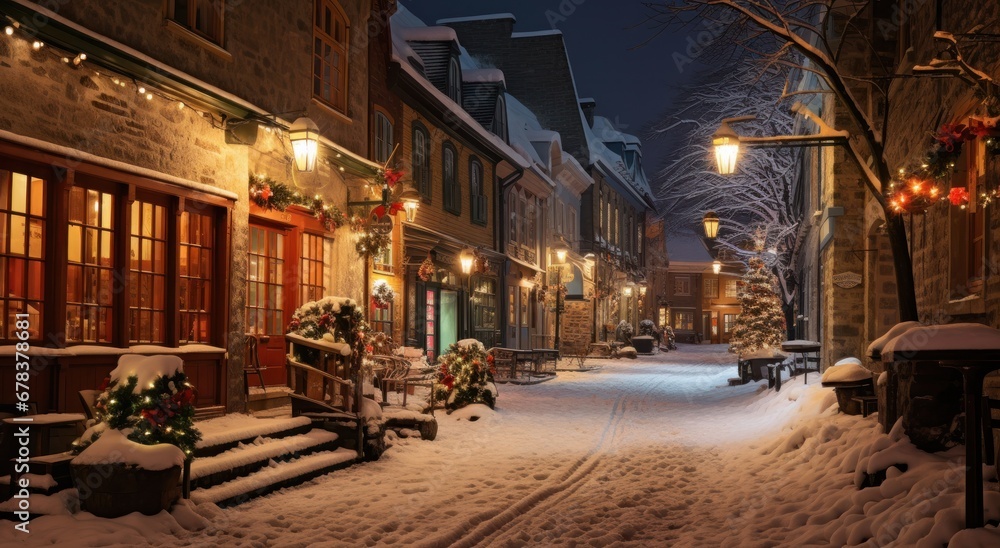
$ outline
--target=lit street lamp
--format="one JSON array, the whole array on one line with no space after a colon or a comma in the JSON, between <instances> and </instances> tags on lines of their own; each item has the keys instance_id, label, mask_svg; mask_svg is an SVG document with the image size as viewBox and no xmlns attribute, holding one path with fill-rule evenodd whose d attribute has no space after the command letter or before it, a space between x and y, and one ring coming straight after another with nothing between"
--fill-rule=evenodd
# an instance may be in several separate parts
<instances>
[{"instance_id":1,"label":"lit street lamp","mask_svg":"<svg viewBox=\"0 0 1000 548\"><path fill-rule=\"evenodd\" d=\"M472 328L471 327L472 323L471 314L472 305L471 286L471 276L474 259L474 253L471 248L466 248L459 254L459 260L462 272L466 275L468 288L466 310L466 320L465 322L466 338L471 337Z\"/></svg>"},{"instance_id":2,"label":"lit street lamp","mask_svg":"<svg viewBox=\"0 0 1000 548\"><path fill-rule=\"evenodd\" d=\"M713 211L707 211L703 217L703 223L705 234L708 239L715 239L718 233L720 221L719 216Z\"/></svg>"},{"instance_id":3,"label":"lit street lamp","mask_svg":"<svg viewBox=\"0 0 1000 548\"><path fill-rule=\"evenodd\" d=\"M406 221L411 223L414 222L416 213L420 203L420 195L414 188L408 187L398 196L403 205L405 213Z\"/></svg>"},{"instance_id":4,"label":"lit street lamp","mask_svg":"<svg viewBox=\"0 0 1000 548\"><path fill-rule=\"evenodd\" d=\"M746 121L755 119L751 116L724 119L715 133L712 138L712 143L714 148L717 165L720 174L725 175L729 175L735 172L739 149L740 140L738 136L728 123L733 122Z\"/></svg>"},{"instance_id":5,"label":"lit street lamp","mask_svg":"<svg viewBox=\"0 0 1000 548\"><path fill-rule=\"evenodd\" d=\"M722 268L722 264L719 260L715 260L712 265L713 273L717 275L720 274Z\"/></svg>"},{"instance_id":6,"label":"lit street lamp","mask_svg":"<svg viewBox=\"0 0 1000 548\"><path fill-rule=\"evenodd\" d=\"M319 128L309 117L300 117L293 122L288 131L290 140L292 144L296 167L301 172L312 172L315 166L318 149L318 142Z\"/></svg>"},{"instance_id":7,"label":"lit street lamp","mask_svg":"<svg viewBox=\"0 0 1000 548\"><path fill-rule=\"evenodd\" d=\"M561 246L554 249L558 263L551 266L556 267L556 274L557 278L555 286L556 295L555 324L555 330L554 347L557 352L560 348L561 339L560 334L560 324L562 308L562 286L563 282L562 269L564 267L568 251L565 247Z\"/></svg>"}]
</instances>

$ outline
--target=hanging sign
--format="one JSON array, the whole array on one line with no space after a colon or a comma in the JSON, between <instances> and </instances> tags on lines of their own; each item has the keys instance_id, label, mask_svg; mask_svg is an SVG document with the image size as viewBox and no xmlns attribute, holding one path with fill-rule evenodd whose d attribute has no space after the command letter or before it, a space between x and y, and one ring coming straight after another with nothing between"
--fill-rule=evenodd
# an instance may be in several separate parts
<instances>
[{"instance_id":1,"label":"hanging sign","mask_svg":"<svg viewBox=\"0 0 1000 548\"><path fill-rule=\"evenodd\" d=\"M369 222L369 227L371 231L377 234L388 234L392 232L393 228L393 223L391 215L383 215L379 217L373 214Z\"/></svg>"}]
</instances>

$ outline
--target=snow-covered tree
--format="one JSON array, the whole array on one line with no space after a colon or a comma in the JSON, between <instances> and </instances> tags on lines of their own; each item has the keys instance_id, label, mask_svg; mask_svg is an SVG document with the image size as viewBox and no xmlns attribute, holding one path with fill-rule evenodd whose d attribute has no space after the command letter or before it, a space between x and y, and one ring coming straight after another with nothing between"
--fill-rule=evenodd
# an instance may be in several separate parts
<instances>
[{"instance_id":1,"label":"snow-covered tree","mask_svg":"<svg viewBox=\"0 0 1000 548\"><path fill-rule=\"evenodd\" d=\"M885 153L885 130L891 110L887 82L895 70L874 47L869 31L872 1L868 0L709 0L663 0L649 3L651 24L661 31L673 27L689 28L701 21L726 22L724 38L716 41L743 46L764 61L763 67L790 67L813 74L821 81L823 90L836 97L838 112L851 121L837 137L857 162L867 188L886 212L886 228L894 261L900 320L918 320L912 265L903 218L889 210L883 191L892 181L893 173ZM866 59L864 74L851 74L846 53L858 58ZM870 109L869 104L880 104L880 109Z\"/></svg>"},{"instance_id":2,"label":"snow-covered tree","mask_svg":"<svg viewBox=\"0 0 1000 548\"><path fill-rule=\"evenodd\" d=\"M742 309L736 319L731 336L729 352L745 355L760 350L774 349L784 340L785 328L784 316L775 289L775 278L761 257L752 257L748 262L748 269L740 283L739 299Z\"/></svg>"},{"instance_id":3,"label":"snow-covered tree","mask_svg":"<svg viewBox=\"0 0 1000 548\"><path fill-rule=\"evenodd\" d=\"M731 176L720 176L711 160L711 137L724 117L753 115L756 119L740 127L750 135L788 134L795 131L795 117L783 107L782 83L786 79L783 70L771 69L762 74L758 66L746 65L733 70L717 71L704 74L693 84L676 107L668 112L663 122L653 127L652 138L673 138L676 152L657 174L659 205L670 231L701 224L703 212L715 211L721 219L719 235L714 244L724 259L744 262L764 249L770 253L768 264L777 272L783 302L790 303L794 297L796 284L791 263L791 250L801 214L793 207L792 193L800 151L791 148L750 150L744 155L739 172Z\"/></svg>"}]
</instances>

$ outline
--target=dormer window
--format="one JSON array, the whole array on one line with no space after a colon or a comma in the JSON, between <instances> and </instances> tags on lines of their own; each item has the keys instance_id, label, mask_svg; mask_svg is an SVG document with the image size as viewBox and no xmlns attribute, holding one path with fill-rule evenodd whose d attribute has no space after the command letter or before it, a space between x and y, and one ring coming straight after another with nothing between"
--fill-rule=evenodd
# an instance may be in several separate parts
<instances>
[{"instance_id":1,"label":"dormer window","mask_svg":"<svg viewBox=\"0 0 1000 548\"><path fill-rule=\"evenodd\" d=\"M448 95L452 100L461 105L461 98L462 80L461 69L458 60L454 57L449 61L448 80L448 87L447 91Z\"/></svg>"},{"instance_id":2,"label":"dormer window","mask_svg":"<svg viewBox=\"0 0 1000 548\"><path fill-rule=\"evenodd\" d=\"M491 132L498 136L506 143L508 139L507 128L507 117L505 101L503 94L501 93L497 98L492 124Z\"/></svg>"}]
</instances>

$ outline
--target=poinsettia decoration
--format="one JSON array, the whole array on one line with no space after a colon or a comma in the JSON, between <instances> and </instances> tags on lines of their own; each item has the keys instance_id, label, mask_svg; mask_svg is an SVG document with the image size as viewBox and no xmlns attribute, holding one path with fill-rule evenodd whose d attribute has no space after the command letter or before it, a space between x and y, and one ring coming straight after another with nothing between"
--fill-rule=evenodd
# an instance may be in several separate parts
<instances>
[{"instance_id":1,"label":"poinsettia decoration","mask_svg":"<svg viewBox=\"0 0 1000 548\"><path fill-rule=\"evenodd\" d=\"M963 187L955 187L950 190L949 195L949 200L952 205L957 206L964 206L969 202L970 196L969 191Z\"/></svg>"}]
</instances>

